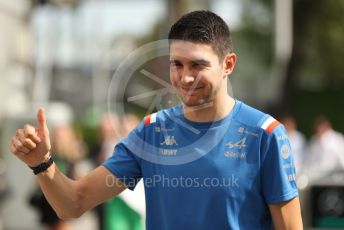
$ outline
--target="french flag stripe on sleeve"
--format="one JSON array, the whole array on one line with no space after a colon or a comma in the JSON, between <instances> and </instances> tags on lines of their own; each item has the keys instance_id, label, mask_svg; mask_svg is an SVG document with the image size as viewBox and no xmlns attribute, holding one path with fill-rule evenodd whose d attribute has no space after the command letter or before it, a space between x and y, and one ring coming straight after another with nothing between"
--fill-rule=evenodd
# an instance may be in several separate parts
<instances>
[{"instance_id":1,"label":"french flag stripe on sleeve","mask_svg":"<svg viewBox=\"0 0 344 230\"><path fill-rule=\"evenodd\" d=\"M280 122L279 122L272 117L270 117L261 125L261 129L262 127L266 132L270 134L271 133L272 133L275 128L279 125L280 125Z\"/></svg>"},{"instance_id":2,"label":"french flag stripe on sleeve","mask_svg":"<svg viewBox=\"0 0 344 230\"><path fill-rule=\"evenodd\" d=\"M156 122L156 115L158 114L154 113L152 114L151 114L145 117L144 120L144 125L146 126L151 124L155 122Z\"/></svg>"}]
</instances>

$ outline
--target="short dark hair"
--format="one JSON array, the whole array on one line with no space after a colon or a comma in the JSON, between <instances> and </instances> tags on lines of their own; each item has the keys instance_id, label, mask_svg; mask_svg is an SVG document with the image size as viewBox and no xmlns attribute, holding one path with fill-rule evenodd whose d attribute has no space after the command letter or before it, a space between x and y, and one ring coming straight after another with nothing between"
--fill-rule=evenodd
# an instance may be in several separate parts
<instances>
[{"instance_id":1,"label":"short dark hair","mask_svg":"<svg viewBox=\"0 0 344 230\"><path fill-rule=\"evenodd\" d=\"M201 10L203 11L194 11L187 14L181 17L171 28L168 37L170 44L174 40L181 40L199 43L207 44L211 45L213 49L219 58L224 58L227 53L232 51L232 44L230 31L227 24L225 23L223 19L213 12L207 11Z\"/></svg>"}]
</instances>

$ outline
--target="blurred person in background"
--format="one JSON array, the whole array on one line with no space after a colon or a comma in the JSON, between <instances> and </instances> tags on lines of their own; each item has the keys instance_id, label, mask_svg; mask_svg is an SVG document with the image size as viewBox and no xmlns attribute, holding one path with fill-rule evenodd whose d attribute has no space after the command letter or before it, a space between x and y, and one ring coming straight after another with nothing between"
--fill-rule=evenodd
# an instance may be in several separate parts
<instances>
[{"instance_id":1,"label":"blurred person in background","mask_svg":"<svg viewBox=\"0 0 344 230\"><path fill-rule=\"evenodd\" d=\"M97 207L97 212L99 220L99 230L141 230L143 227L141 219L145 217L142 213L144 213L144 196L143 185L141 182L141 186L137 186L134 191L127 191ZM99 145L95 148L93 155L95 156L97 166L101 165L104 162L114 153L114 146L132 130L136 127L140 120L133 114L125 114L121 119L117 114L111 113L107 113L102 116L99 125L100 137Z\"/></svg>"},{"instance_id":2,"label":"blurred person in background","mask_svg":"<svg viewBox=\"0 0 344 230\"><path fill-rule=\"evenodd\" d=\"M108 114L103 114L100 120L98 129L99 133L99 138L98 143L92 151L91 154L94 161L96 167L102 164L106 159L112 155L114 146L118 143L120 137L119 133L121 128L120 124L120 120L117 114L111 113L106 113ZM99 224L99 230L106 230L107 221L106 220L106 213L105 209L106 209L105 203L97 206L96 211L98 216Z\"/></svg>"},{"instance_id":3,"label":"blurred person in background","mask_svg":"<svg viewBox=\"0 0 344 230\"><path fill-rule=\"evenodd\" d=\"M76 178L78 177L77 173L74 169L75 165L79 162L84 158L86 154L86 150L82 140L76 133L74 129L69 125L61 125L53 129L52 136L52 146L54 153L56 153L56 161L59 167L65 171L67 175Z\"/></svg>"},{"instance_id":4,"label":"blurred person in background","mask_svg":"<svg viewBox=\"0 0 344 230\"><path fill-rule=\"evenodd\" d=\"M310 179L315 179L314 180L326 175L332 171L339 170L344 170L344 135L334 130L330 121L324 116L322 115L315 118L313 128L314 126L314 134L311 139L308 147L304 169L304 173L309 175Z\"/></svg>"},{"instance_id":5,"label":"blurred person in background","mask_svg":"<svg viewBox=\"0 0 344 230\"><path fill-rule=\"evenodd\" d=\"M100 139L99 144L94 151L94 153L96 160L96 165L100 165L107 159L112 155L114 147L117 144L121 137L121 125L120 120L117 114L111 113L107 113L109 114L104 114L101 119L99 128L100 134Z\"/></svg>"},{"instance_id":6,"label":"blurred person in background","mask_svg":"<svg viewBox=\"0 0 344 230\"><path fill-rule=\"evenodd\" d=\"M56 164L63 173L67 176L74 179L79 178L75 169L76 164L85 156L85 149L83 144L80 138L76 134L72 127L67 124L60 124L55 126L52 130L51 141L52 146L52 150L54 153L54 159ZM61 220L57 215L46 199L39 186L30 197L30 204L38 210L40 215L40 222L50 230L71 230L72 228L69 222Z\"/></svg>"},{"instance_id":7,"label":"blurred person in background","mask_svg":"<svg viewBox=\"0 0 344 230\"><path fill-rule=\"evenodd\" d=\"M138 125L140 121L138 117L135 114L131 113L126 113L122 118L122 137L124 137L128 136L129 133Z\"/></svg>"},{"instance_id":8,"label":"blurred person in background","mask_svg":"<svg viewBox=\"0 0 344 230\"><path fill-rule=\"evenodd\" d=\"M112 209L112 212L108 212L108 226L107 230L116 230L114 229L123 230L139 230L144 229L144 222L146 214L145 198L143 181L141 180L136 186L134 191L126 190L120 193L118 197L112 200L113 204L112 207L108 206L109 210ZM135 114L131 113L125 113L121 118L121 138L127 137L132 130L139 124L140 120ZM123 214L124 218L120 218L127 221L120 222L113 218L113 213L116 213L117 208L122 206ZM117 215L120 214L118 210Z\"/></svg>"},{"instance_id":9,"label":"blurred person in background","mask_svg":"<svg viewBox=\"0 0 344 230\"><path fill-rule=\"evenodd\" d=\"M297 174L302 171L303 164L305 155L306 141L306 140L303 134L298 130L297 129L297 124L293 116L289 114L285 114L287 115L282 116L280 122L285 126L289 140L294 158L296 171ZM284 137L279 137L282 138Z\"/></svg>"}]
</instances>

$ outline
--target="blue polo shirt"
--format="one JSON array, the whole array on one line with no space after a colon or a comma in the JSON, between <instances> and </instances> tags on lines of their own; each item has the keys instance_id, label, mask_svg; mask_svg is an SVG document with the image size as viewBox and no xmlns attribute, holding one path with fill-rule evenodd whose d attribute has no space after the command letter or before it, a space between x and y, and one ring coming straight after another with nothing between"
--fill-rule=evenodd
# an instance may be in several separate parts
<instances>
[{"instance_id":1,"label":"blue polo shirt","mask_svg":"<svg viewBox=\"0 0 344 230\"><path fill-rule=\"evenodd\" d=\"M103 165L117 177L121 179L130 189L134 189L137 182L142 178L145 186L146 206L146 229L267 229L271 228L272 219L269 211L268 204L277 204L291 199L299 195L295 181L295 169L290 146L285 129L280 123L270 116L237 100L233 109L225 118L212 122L201 123L189 121L184 117L182 105L160 111L145 117L138 127L131 132L128 137L116 145L113 156L108 159Z\"/></svg>"}]
</instances>

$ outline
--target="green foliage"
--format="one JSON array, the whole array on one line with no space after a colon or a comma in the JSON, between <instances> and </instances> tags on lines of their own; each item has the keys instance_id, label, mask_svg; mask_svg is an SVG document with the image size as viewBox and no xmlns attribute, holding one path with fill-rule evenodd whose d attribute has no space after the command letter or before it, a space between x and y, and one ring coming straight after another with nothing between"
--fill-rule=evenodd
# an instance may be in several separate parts
<instances>
[{"instance_id":1,"label":"green foliage","mask_svg":"<svg viewBox=\"0 0 344 230\"><path fill-rule=\"evenodd\" d=\"M246 1L244 2L241 27L234 33L234 47L237 43L239 49L244 49L248 50L251 55L259 57L258 62L268 68L271 65L273 56L273 17L272 4L271 0L261 0L259 1Z\"/></svg>"},{"instance_id":2,"label":"green foliage","mask_svg":"<svg viewBox=\"0 0 344 230\"><path fill-rule=\"evenodd\" d=\"M296 39L301 39L295 42L300 42L302 47L302 52L299 54L302 55L301 61L298 66L298 71L296 71L297 78L295 83L301 88L304 89L312 88L313 90L334 89L344 88L344 65L342 64L344 56L344 44L343 40L344 34L344 3L342 0L318 1L312 5L306 15L308 17L304 17L303 10L306 0L300 1L295 1L294 11L295 9L295 19L300 20L304 20L304 25L302 30L297 30L299 34L295 35ZM298 22L296 21L293 26L298 26Z\"/></svg>"},{"instance_id":3,"label":"green foliage","mask_svg":"<svg viewBox=\"0 0 344 230\"><path fill-rule=\"evenodd\" d=\"M298 91L294 94L293 99L292 114L294 114L298 123L299 129L303 132L309 137L313 134L313 124L314 118L319 115L323 115L327 116L332 123L334 129L343 133L344 133L344 125L343 121L344 113L344 107L340 103L339 98L344 98L344 90L309 91L301 90L303 91Z\"/></svg>"}]
</instances>

